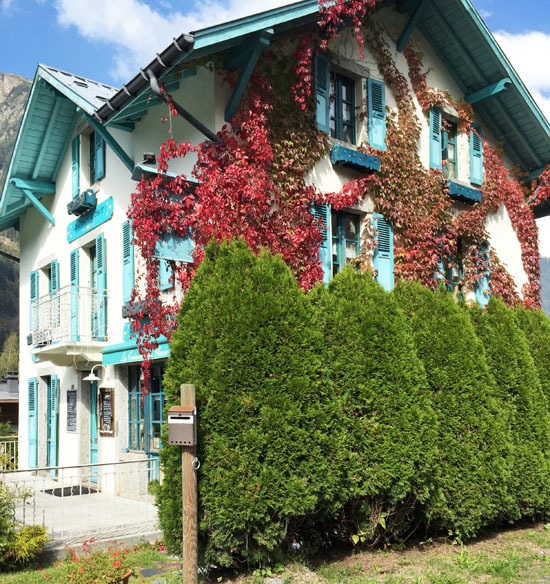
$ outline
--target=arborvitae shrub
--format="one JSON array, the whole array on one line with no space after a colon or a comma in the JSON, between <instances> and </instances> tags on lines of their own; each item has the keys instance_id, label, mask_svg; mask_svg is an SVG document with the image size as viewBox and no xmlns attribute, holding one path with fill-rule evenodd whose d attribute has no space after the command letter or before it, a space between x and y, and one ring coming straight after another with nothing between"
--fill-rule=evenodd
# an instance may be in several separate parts
<instances>
[{"instance_id":1,"label":"arborvitae shrub","mask_svg":"<svg viewBox=\"0 0 550 584\"><path fill-rule=\"evenodd\" d=\"M526 309L522 305L514 309L515 315L526 338L529 346L530 352L539 376L543 393L544 393L550 406L550 320L541 310L534 310Z\"/></svg>"},{"instance_id":2,"label":"arborvitae shrub","mask_svg":"<svg viewBox=\"0 0 550 584\"><path fill-rule=\"evenodd\" d=\"M394 297L383 290L370 273L361 273L350 267L338 274L326 288L319 286L309 296L317 309L317 315L324 339L323 358L326 364L331 389L341 402L341 418L335 421L344 429L343 451L346 456L346 474L345 497L348 502L342 515L339 527L341 536L360 538L370 542L402 535L410 528L418 502L427 500L433 486L432 467L435 449L435 423L428 394L429 390L423 367L416 354L411 330Z\"/></svg>"},{"instance_id":3,"label":"arborvitae shrub","mask_svg":"<svg viewBox=\"0 0 550 584\"><path fill-rule=\"evenodd\" d=\"M530 353L527 341L519 326L512 309L507 308L500 299L491 298L486 310L475 308L471 313L476 330L484 345L489 368L497 384L501 399L501 418L508 421L511 448L509 493L513 498L513 505L507 518L511 520L542 514L548 507L550 489L548 451L550 440L550 426L547 401L542 391L536 368Z\"/></svg>"},{"instance_id":4,"label":"arborvitae shrub","mask_svg":"<svg viewBox=\"0 0 550 584\"><path fill-rule=\"evenodd\" d=\"M201 464L199 475L199 512L203 565L230 565L238 562L270 564L281 550L288 549L294 538L302 539L301 528L332 511L330 507L342 491L336 463L337 441L328 434L339 426L332 409L328 388L321 381L321 333L313 327L313 309L281 258L265 254L256 257L242 241L208 246L206 255L182 304L165 377L168 406L179 403L181 383L195 383L199 419L198 454ZM157 495L163 531L170 549L177 552L181 544L181 491L180 448L164 446L161 456L166 478Z\"/></svg>"},{"instance_id":5,"label":"arborvitae shrub","mask_svg":"<svg viewBox=\"0 0 550 584\"><path fill-rule=\"evenodd\" d=\"M394 293L412 326L418 354L423 363L432 392L432 406L437 416L439 484L441 495L428 501L425 507L426 521L435 528L463 537L475 536L482 527L490 524L499 517L506 493L507 472L502 456L507 450L507 438L499 415L495 384L487 366L482 344L476 335L468 314L457 306L451 294L438 290L435 294L416 283L399 283Z\"/></svg>"}]
</instances>

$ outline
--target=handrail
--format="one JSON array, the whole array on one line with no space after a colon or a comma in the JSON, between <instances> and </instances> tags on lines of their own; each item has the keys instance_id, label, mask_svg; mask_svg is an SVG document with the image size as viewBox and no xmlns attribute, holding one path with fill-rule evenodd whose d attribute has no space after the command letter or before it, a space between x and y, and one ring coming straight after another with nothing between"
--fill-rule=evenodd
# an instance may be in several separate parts
<instances>
[{"instance_id":1,"label":"handrail","mask_svg":"<svg viewBox=\"0 0 550 584\"><path fill-rule=\"evenodd\" d=\"M137 463L142 462L148 462L155 461L155 457L125 461L119 461L104 463L93 463L77 465L65 466L38 467L25 469L21 469L0 471L0 473L17 473L29 472L33 473L39 471L59 470L70 469L90 468L91 467L108 466Z\"/></svg>"}]
</instances>

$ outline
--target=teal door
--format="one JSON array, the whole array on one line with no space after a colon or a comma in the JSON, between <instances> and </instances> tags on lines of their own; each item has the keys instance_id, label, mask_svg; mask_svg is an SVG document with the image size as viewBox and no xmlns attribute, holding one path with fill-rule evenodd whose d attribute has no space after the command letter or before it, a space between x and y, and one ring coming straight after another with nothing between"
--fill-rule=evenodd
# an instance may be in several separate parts
<instances>
[{"instance_id":1,"label":"teal door","mask_svg":"<svg viewBox=\"0 0 550 584\"><path fill-rule=\"evenodd\" d=\"M97 397L97 381L93 381L90 386L90 463L93 464L98 462L98 442ZM98 467L91 467L90 481L96 483L97 483L98 473Z\"/></svg>"},{"instance_id":2,"label":"teal door","mask_svg":"<svg viewBox=\"0 0 550 584\"><path fill-rule=\"evenodd\" d=\"M47 378L48 407L47 416L47 467L57 466L58 462L58 378L55 374ZM57 476L57 470L50 470L51 477Z\"/></svg>"},{"instance_id":3,"label":"teal door","mask_svg":"<svg viewBox=\"0 0 550 584\"><path fill-rule=\"evenodd\" d=\"M38 431L37 416L37 386L38 382L37 378L32 378L28 380L28 445L29 451L28 462L29 468L37 468L37 435Z\"/></svg>"}]
</instances>

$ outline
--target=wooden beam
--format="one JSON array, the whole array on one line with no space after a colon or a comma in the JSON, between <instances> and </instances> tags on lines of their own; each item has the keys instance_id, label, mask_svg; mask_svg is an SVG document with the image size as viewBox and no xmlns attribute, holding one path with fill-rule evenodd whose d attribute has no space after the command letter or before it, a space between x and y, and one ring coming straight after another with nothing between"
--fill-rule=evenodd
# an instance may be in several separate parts
<instances>
[{"instance_id":1,"label":"wooden beam","mask_svg":"<svg viewBox=\"0 0 550 584\"><path fill-rule=\"evenodd\" d=\"M412 32L417 25L418 22L426 5L428 4L427 0L421 0L414 12L410 18L397 43L397 49L400 53L407 43Z\"/></svg>"},{"instance_id":2,"label":"wooden beam","mask_svg":"<svg viewBox=\"0 0 550 584\"><path fill-rule=\"evenodd\" d=\"M111 149L128 169L132 173L135 165L133 160L124 150L106 128L84 112L80 110L82 114L95 131L102 137Z\"/></svg>"},{"instance_id":3,"label":"wooden beam","mask_svg":"<svg viewBox=\"0 0 550 584\"><path fill-rule=\"evenodd\" d=\"M270 43L274 33L273 29L267 29L261 32L253 40L250 48L242 47L247 54L247 58L235 87L225 110L225 121L230 122L235 114L243 95L249 80L259 57L262 52Z\"/></svg>"},{"instance_id":4,"label":"wooden beam","mask_svg":"<svg viewBox=\"0 0 550 584\"><path fill-rule=\"evenodd\" d=\"M35 207L51 224L55 226L55 218L51 214L29 189L25 187L15 184L20 179L11 179L11 183L18 187Z\"/></svg>"},{"instance_id":5,"label":"wooden beam","mask_svg":"<svg viewBox=\"0 0 550 584\"><path fill-rule=\"evenodd\" d=\"M48 183L40 181L31 180L14 177L10 181L13 185L20 189L26 189L42 194L55 194L56 190L56 185L53 183Z\"/></svg>"},{"instance_id":6,"label":"wooden beam","mask_svg":"<svg viewBox=\"0 0 550 584\"><path fill-rule=\"evenodd\" d=\"M510 78L507 77L502 79L497 82L487 86L477 91L470 93L464 97L465 101L471 104L476 103L501 92L507 89L512 83Z\"/></svg>"},{"instance_id":7,"label":"wooden beam","mask_svg":"<svg viewBox=\"0 0 550 584\"><path fill-rule=\"evenodd\" d=\"M62 101L58 98L56 101L50 117L46 131L43 138L39 153L32 175L33 181L37 177L40 171L41 164L42 164L50 137L53 130Z\"/></svg>"}]
</instances>

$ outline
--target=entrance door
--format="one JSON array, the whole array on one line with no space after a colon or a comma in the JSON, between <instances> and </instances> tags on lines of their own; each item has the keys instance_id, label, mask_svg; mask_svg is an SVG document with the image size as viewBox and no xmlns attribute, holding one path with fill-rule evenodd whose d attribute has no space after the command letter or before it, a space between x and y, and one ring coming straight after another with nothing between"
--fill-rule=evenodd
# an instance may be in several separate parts
<instances>
[{"instance_id":1,"label":"entrance door","mask_svg":"<svg viewBox=\"0 0 550 584\"><path fill-rule=\"evenodd\" d=\"M90 386L90 463L93 464L98 462L98 436L97 403L97 381L93 381ZM91 467L90 481L96 483L97 483L98 473L98 467Z\"/></svg>"},{"instance_id":2,"label":"entrance door","mask_svg":"<svg viewBox=\"0 0 550 584\"><path fill-rule=\"evenodd\" d=\"M48 403L47 422L47 466L57 466L58 462L58 378L55 374L46 378L47 382ZM51 477L57 477L57 470L50 470Z\"/></svg>"}]
</instances>

